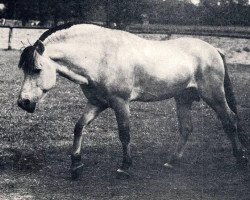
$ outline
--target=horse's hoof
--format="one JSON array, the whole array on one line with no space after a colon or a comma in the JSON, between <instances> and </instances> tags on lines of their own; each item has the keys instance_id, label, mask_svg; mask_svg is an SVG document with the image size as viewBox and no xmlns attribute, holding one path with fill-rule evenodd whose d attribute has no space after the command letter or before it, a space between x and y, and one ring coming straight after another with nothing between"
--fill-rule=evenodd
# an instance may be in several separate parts
<instances>
[{"instance_id":1,"label":"horse's hoof","mask_svg":"<svg viewBox=\"0 0 250 200\"><path fill-rule=\"evenodd\" d=\"M248 164L248 160L247 157L243 156L241 159L237 160L237 164L240 169L245 169L246 168Z\"/></svg>"},{"instance_id":2,"label":"horse's hoof","mask_svg":"<svg viewBox=\"0 0 250 200\"><path fill-rule=\"evenodd\" d=\"M117 173L116 176L116 178L121 180L125 180L130 178L130 174L127 172L121 169L118 169L116 173Z\"/></svg>"},{"instance_id":3,"label":"horse's hoof","mask_svg":"<svg viewBox=\"0 0 250 200\"><path fill-rule=\"evenodd\" d=\"M164 166L165 167L169 169L173 169L174 167L174 166L168 163L165 163Z\"/></svg>"},{"instance_id":4,"label":"horse's hoof","mask_svg":"<svg viewBox=\"0 0 250 200\"><path fill-rule=\"evenodd\" d=\"M83 164L81 164L77 166L71 168L71 179L74 180L78 180L80 177L82 173L83 169Z\"/></svg>"},{"instance_id":5,"label":"horse's hoof","mask_svg":"<svg viewBox=\"0 0 250 200\"><path fill-rule=\"evenodd\" d=\"M180 159L174 156L170 159L170 161L164 164L164 168L165 167L169 169L173 169L177 167L180 167L181 162Z\"/></svg>"}]
</instances>

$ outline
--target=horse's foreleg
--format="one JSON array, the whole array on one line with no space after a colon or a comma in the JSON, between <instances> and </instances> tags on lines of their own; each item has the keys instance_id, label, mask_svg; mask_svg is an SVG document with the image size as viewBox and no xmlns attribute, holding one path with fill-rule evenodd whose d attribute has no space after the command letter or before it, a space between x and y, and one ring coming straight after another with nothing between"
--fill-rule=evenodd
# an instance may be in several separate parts
<instances>
[{"instance_id":1,"label":"horse's foreleg","mask_svg":"<svg viewBox=\"0 0 250 200\"><path fill-rule=\"evenodd\" d=\"M72 153L71 158L72 163L71 167L71 171L72 179L75 179L79 178L83 165L81 162L81 151L82 133L83 129L97 117L99 113L105 109L105 108L99 105L94 105L89 102L85 105L84 113L78 121L75 126L74 133L74 137Z\"/></svg>"},{"instance_id":2,"label":"horse's foreleg","mask_svg":"<svg viewBox=\"0 0 250 200\"><path fill-rule=\"evenodd\" d=\"M165 163L165 165L164 166L172 168L174 164L175 165L178 165L183 154L188 138L191 133L193 128L192 126L191 113L191 109L192 101L193 100L180 97L174 99L176 100L177 115L179 123L180 138L178 142L177 147L174 153L170 159L169 163Z\"/></svg>"},{"instance_id":3,"label":"horse's foreleg","mask_svg":"<svg viewBox=\"0 0 250 200\"><path fill-rule=\"evenodd\" d=\"M118 178L127 178L130 176L129 175L126 171L128 170L132 163L132 161L130 151L130 144L129 146L130 141L130 137L129 130L130 132L129 119L129 103L121 99L117 99L113 102L112 108L113 108L115 113L118 126L119 136L119 138L122 144L123 156L123 161L121 167L117 170L118 176Z\"/></svg>"}]
</instances>

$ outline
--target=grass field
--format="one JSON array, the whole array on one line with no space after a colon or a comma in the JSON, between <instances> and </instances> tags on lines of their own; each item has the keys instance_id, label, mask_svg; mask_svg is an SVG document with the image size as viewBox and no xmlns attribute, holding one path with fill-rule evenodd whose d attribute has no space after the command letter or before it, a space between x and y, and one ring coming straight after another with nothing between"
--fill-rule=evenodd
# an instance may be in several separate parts
<instances>
[{"instance_id":1,"label":"grass field","mask_svg":"<svg viewBox=\"0 0 250 200\"><path fill-rule=\"evenodd\" d=\"M86 101L78 86L63 78L59 78L57 86L47 97L34 114L29 114L16 107L16 101L22 81L22 73L17 67L20 51L0 51L0 105L0 199L59 199L112 199L116 200L123 199L178 199L182 200L191 199L203 199L220 200L239 199L246 200L250 199L250 192L249 187L250 183L249 168L241 171L236 167L229 141L223 132L220 124L212 110L202 102L195 103L193 107L193 117L194 131L191 136L183 159L179 169L167 170L162 166L168 159L176 144L179 135L174 103L172 100L153 103L131 103L131 127L133 166L131 170L132 177L128 180L116 180L115 171L120 163L122 154L117 132L117 128L112 110L108 110L103 113L92 123L84 134L83 147L84 172L81 180L74 182L70 181L70 152L73 136L72 132L75 123L80 116ZM229 64L229 71L237 97L240 116L245 130L250 131L250 65L238 64Z\"/></svg>"}]
</instances>

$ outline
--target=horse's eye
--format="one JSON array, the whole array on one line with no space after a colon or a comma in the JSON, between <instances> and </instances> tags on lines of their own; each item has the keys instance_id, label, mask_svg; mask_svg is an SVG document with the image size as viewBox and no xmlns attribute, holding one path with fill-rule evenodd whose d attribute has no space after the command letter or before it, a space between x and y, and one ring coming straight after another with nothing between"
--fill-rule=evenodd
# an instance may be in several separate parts
<instances>
[{"instance_id":1,"label":"horse's eye","mask_svg":"<svg viewBox=\"0 0 250 200\"><path fill-rule=\"evenodd\" d=\"M32 71L35 73L40 73L41 69L37 68L36 68Z\"/></svg>"}]
</instances>

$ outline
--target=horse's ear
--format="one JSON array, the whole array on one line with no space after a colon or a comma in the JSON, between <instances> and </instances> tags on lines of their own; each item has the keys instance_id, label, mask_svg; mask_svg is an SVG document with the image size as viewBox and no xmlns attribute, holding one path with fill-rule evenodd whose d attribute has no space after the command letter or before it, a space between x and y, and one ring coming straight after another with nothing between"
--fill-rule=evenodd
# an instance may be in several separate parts
<instances>
[{"instance_id":1,"label":"horse's ear","mask_svg":"<svg viewBox=\"0 0 250 200\"><path fill-rule=\"evenodd\" d=\"M45 48L43 43L41 42L43 41L37 40L34 45L34 46L39 54L42 55L44 52Z\"/></svg>"}]
</instances>

